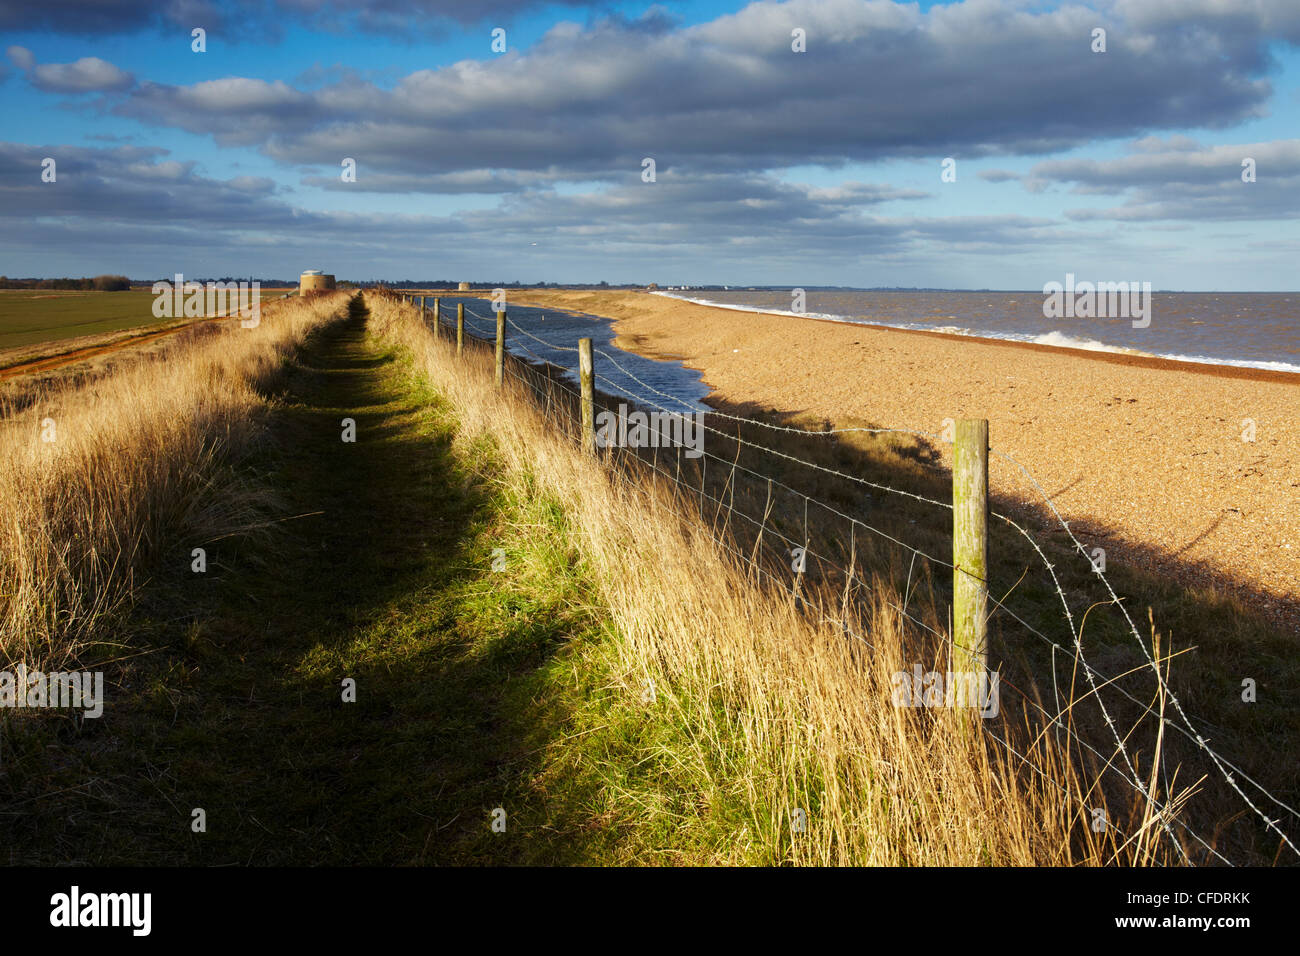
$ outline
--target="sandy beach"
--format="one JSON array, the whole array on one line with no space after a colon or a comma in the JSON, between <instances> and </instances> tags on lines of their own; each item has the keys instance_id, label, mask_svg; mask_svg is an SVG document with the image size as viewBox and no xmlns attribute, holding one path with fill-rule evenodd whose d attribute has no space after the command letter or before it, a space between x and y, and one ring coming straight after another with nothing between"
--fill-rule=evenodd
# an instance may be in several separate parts
<instances>
[{"instance_id":1,"label":"sandy beach","mask_svg":"<svg viewBox=\"0 0 1300 956\"><path fill-rule=\"evenodd\" d=\"M881 426L938 434L946 418L989 418L992 447L1019 461L1036 477L1086 546L1106 548L1108 564L1124 561L1179 578L1186 584L1234 591L1278 622L1300 630L1300 375L1208 366L1123 355L985 340L707 307L637 291L559 291L517 293L512 299L521 304L578 311L615 318L619 346L652 357L673 358L701 371L715 401L817 415L835 422L865 418ZM1039 497L1012 465L993 457L990 478L993 494L1033 503ZM1254 441L1243 440L1246 419L1254 422Z\"/></svg>"}]
</instances>

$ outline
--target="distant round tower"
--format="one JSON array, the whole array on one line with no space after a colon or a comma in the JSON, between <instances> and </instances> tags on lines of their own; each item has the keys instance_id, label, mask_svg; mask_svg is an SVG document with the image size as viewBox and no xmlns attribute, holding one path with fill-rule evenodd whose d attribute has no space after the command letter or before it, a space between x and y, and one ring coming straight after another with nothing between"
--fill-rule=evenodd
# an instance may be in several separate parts
<instances>
[{"instance_id":1,"label":"distant round tower","mask_svg":"<svg viewBox=\"0 0 1300 956\"><path fill-rule=\"evenodd\" d=\"M471 287L470 282L463 281L458 283L458 291L469 291Z\"/></svg>"},{"instance_id":2,"label":"distant round tower","mask_svg":"<svg viewBox=\"0 0 1300 956\"><path fill-rule=\"evenodd\" d=\"M305 295L315 292L329 291L335 289L335 277L331 274L326 274L318 270L307 270L300 275L299 295Z\"/></svg>"}]
</instances>

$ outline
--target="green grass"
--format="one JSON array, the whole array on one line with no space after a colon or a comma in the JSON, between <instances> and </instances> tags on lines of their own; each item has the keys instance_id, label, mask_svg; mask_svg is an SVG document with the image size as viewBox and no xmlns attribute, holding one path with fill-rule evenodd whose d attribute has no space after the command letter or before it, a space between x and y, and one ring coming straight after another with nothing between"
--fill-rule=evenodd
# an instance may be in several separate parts
<instances>
[{"instance_id":1,"label":"green grass","mask_svg":"<svg viewBox=\"0 0 1300 956\"><path fill-rule=\"evenodd\" d=\"M245 467L249 478L277 489L281 521L269 536L208 543L208 573L189 571L191 542L179 542L120 632L129 659L106 667L112 684L102 719L78 722L64 714L7 723L0 734L0 826L6 837L3 861L17 864L342 865L683 863L729 858L747 822L743 767L709 766L716 787L701 795L698 769L681 758L695 749L692 709L719 706L709 699L669 706L673 688L659 687L657 703L642 700L623 683L617 641L562 508L527 480L504 481L490 441L453 450L456 423L438 393L413 373L407 356L368 335L359 309L349 320L315 335L281 379L271 426L276 445ZM341 419L356 420L357 443L340 442ZM357 682L357 702L343 703L340 683L349 676ZM207 833L191 832L191 811L206 810ZM752 862L779 862L777 849L763 845ZM489 825L495 808L507 811L505 834Z\"/></svg>"},{"instance_id":2,"label":"green grass","mask_svg":"<svg viewBox=\"0 0 1300 956\"><path fill-rule=\"evenodd\" d=\"M0 290L0 350L44 342L146 327L169 321L156 318L152 312L154 297L150 291L133 290L117 292L82 292L51 290Z\"/></svg>"},{"instance_id":3,"label":"green grass","mask_svg":"<svg viewBox=\"0 0 1300 956\"><path fill-rule=\"evenodd\" d=\"M111 292L44 290L0 290L0 350L81 337L168 324L177 320L169 318L159 319L153 315L154 295L149 290L133 289L129 291ZM265 300L277 298L289 289L261 289Z\"/></svg>"},{"instance_id":4,"label":"green grass","mask_svg":"<svg viewBox=\"0 0 1300 956\"><path fill-rule=\"evenodd\" d=\"M845 520L815 506L806 511L802 496L770 490L766 482L711 460L704 475L687 463L684 482L752 517L766 516L767 536L756 550L757 528L705 500L703 517L718 520L740 553L758 555L776 581L790 581L788 545L771 535L772 528L832 560L809 559L808 580L841 589L852 543L858 566L891 582L899 595L907 594L909 611L937 630L946 631L953 572L863 529L868 525L920 551L946 559L952 553L951 512L793 464L791 457L938 501L951 500L951 476L936 466L939 455L922 441L894 436L828 438L774 433L754 426L741 426L742 446L715 432L709 434L709 454L790 485L860 521L855 534ZM1300 796L1300 767L1292 743L1300 733L1300 665L1295 654L1295 633L1277 625L1250 605L1248 596L1186 588L1170 579L1113 561L1106 574L1150 651L1148 608L1162 637L1164 654L1176 652L1168 682L1196 725L1222 754L1289 806ZM1121 689L1150 706L1155 681L1124 617L1045 508L1019 515L1011 502L993 499L993 510L1011 514L1035 536L1061 582L1092 667L1117 680L1100 694L1122 734L1142 717L1141 708L1121 695ZM1184 735L1171 731L1162 742L1168 767L1183 765L1179 780L1186 784L1208 775L1187 816L1197 832L1207 836L1232 816L1217 838L1229 858L1271 861L1279 841L1225 784L1221 773ZM1074 644L1058 594L1039 557L1021 535L999 520L989 525L990 592L1029 625L1067 650ZM1005 683L1041 695L1044 706L1053 709L1053 663L1068 692L1072 661L1070 653L1053 655L1050 645L998 610L990 623L990 654ZM1109 755L1114 744L1091 697L1071 715L1087 739ZM1148 717L1126 745L1142 767L1149 766L1157 723ZM745 408L746 416L816 432L819 422L795 415ZM1252 676L1261 690L1256 704L1241 701L1241 679ZM1079 672L1076 696L1083 699L1090 688ZM844 420L839 427L875 427L867 421ZM762 452L753 445L770 446L788 457ZM1250 791L1257 804L1274 807L1256 792ZM1007 700L1018 701L1021 694L1008 690Z\"/></svg>"},{"instance_id":5,"label":"green grass","mask_svg":"<svg viewBox=\"0 0 1300 956\"><path fill-rule=\"evenodd\" d=\"M64 715L6 725L0 735L0 825L8 863L342 864L703 862L724 858L779 864L780 841L738 837L753 826L742 769L712 751L700 758L717 765L683 766L710 699L672 702L672 688L660 687L658 706L638 700L622 682L614 633L560 506L523 482L502 482L491 442L453 447L457 424L435 388L413 372L408 356L369 335L359 303L348 320L317 334L282 376L272 420L275 445L245 467L248 479L277 489L281 521L270 536L207 543L209 572L189 572L191 542L180 542L120 633L131 659L106 668L115 679L102 720L79 724ZM1193 633L1201 647L1175 664L1175 681L1193 714L1212 717L1224 752L1286 796L1292 792L1294 761L1285 756L1298 711L1290 693L1239 716L1223 703L1236 697L1225 658L1247 645L1256 659L1276 655L1274 675L1290 675L1279 637L1214 595L1197 595L1117 569L1122 591L1139 594L1134 617L1150 602L1184 647ZM920 451L797 439L788 449L832 467L938 497L946 490ZM921 506L875 510L858 490L828 486L817 494L939 555L949 543ZM994 648L1018 677L1049 673L1037 646L999 629ZM1055 591L1034 585L1031 574L1016 592L1017 606L1035 622L1061 627ZM914 609L934 615L945 604L945 576L905 564L894 569L900 583L923 581ZM1130 662L1121 628L1096 614L1088 631L1111 673ZM1006 530L996 530L996 577L1013 583L1034 559ZM711 471L707 489L721 497L725 482L750 513L760 513L767 488ZM741 463L791 481L779 462L740 457ZM1084 593L1085 572L1063 572L1072 598ZM801 513L773 521L793 536L803 534ZM507 832L493 833L488 822L497 806L507 812ZM208 833L191 833L190 811L207 811ZM357 443L340 442L341 419L356 420ZM341 702L341 681L357 681L357 703ZM812 516L814 537L837 530ZM884 549L871 555L878 569L891 565ZM491 570L499 548L505 569Z\"/></svg>"},{"instance_id":6,"label":"green grass","mask_svg":"<svg viewBox=\"0 0 1300 956\"><path fill-rule=\"evenodd\" d=\"M250 467L280 491L284 515L307 515L280 524L271 541L211 542L207 575L189 572L191 542L177 542L171 570L160 573L122 632L127 645L148 652L110 670L118 678L99 722L57 717L6 727L0 802L10 863L247 864L517 862L569 862L587 859L584 800L548 794L542 767L553 741L571 733L557 677L572 687L571 668L558 661L597 636L601 627L580 561L565 543L562 512L536 497L486 496L474 469L491 469L490 446L461 461L450 450L454 425L434 391L412 377L407 359L367 337L360 314L314 337L296 365L286 370L274 427L278 446ZM492 833L489 814L498 806L507 810L507 833ZM357 443L340 442L340 421L349 416L357 423ZM206 810L207 833L191 832L191 810ZM357 703L341 701L344 677L357 681ZM492 571L494 549L505 549L505 570Z\"/></svg>"}]
</instances>

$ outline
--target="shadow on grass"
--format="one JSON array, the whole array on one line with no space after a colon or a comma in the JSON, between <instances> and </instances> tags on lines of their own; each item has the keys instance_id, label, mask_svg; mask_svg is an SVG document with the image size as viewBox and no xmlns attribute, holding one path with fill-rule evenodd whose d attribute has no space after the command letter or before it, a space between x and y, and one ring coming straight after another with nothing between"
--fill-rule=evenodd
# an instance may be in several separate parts
<instances>
[{"instance_id":1,"label":"shadow on grass","mask_svg":"<svg viewBox=\"0 0 1300 956\"><path fill-rule=\"evenodd\" d=\"M10 735L0 805L9 863L264 865L581 862L587 849L580 829L556 824L577 808L538 793L534 784L542 754L564 717L544 709L547 662L570 640L578 640L594 626L568 589L490 571L491 544L499 531L493 506L452 451L453 424L434 393L413 379L403 357L366 338L366 313L358 296L345 319L316 332L284 372L272 421L273 446L248 467L251 478L272 484L283 499L273 535L209 543L206 574L190 571L191 542L176 544L177 568L161 570L128 623L124 643L151 651L126 663L100 721L55 717ZM506 809L506 833L490 830L491 811ZM355 422L355 442L344 441L344 418ZM344 702L345 681L355 681L355 702ZM196 810L203 810L205 832L195 830Z\"/></svg>"},{"instance_id":2,"label":"shadow on grass","mask_svg":"<svg viewBox=\"0 0 1300 956\"><path fill-rule=\"evenodd\" d=\"M1153 654L1148 609L1162 640L1160 655L1174 654L1169 682L1198 732L1221 754L1288 806L1300 799L1300 765L1292 743L1300 733L1300 671L1289 621L1300 606L1277 608L1243 582L1225 580L1217 590L1179 585L1205 571L1180 560L1180 555L1128 540L1119 528L1076 531L1087 548L1101 537L1111 555L1107 576L1132 619L1138 638L1086 558L1073 545L1049 509L1000 495L995 485L991 507L1027 529L1044 553L1040 556L1022 534L1001 520L990 520L990 592L1005 606L994 609L990 623L991 664L1003 674L1004 710L1060 713L1075 699L1065 719L1097 753L1073 745L1074 758L1095 771L1110 759L1120 772L1107 771L1100 804L1130 833L1138 801L1125 762L1073 654L1074 637L1062 597L1081 636L1088 663L1102 674L1100 695L1144 784L1150 777L1160 723L1143 710L1156 705L1156 679L1142 648ZM915 624L919 663L942 670L945 662L926 657L926 630L947 634L952 591L951 509L891 493L880 486L951 503L951 479L939 448L921 438L895 435L816 435L831 424L796 411L718 404L715 410L813 434L793 434L717 417L709 418L704 458L693 462L676 449L610 449L605 458L634 482L662 479L683 489L683 509L702 516L722 543L761 567L754 584L777 593L817 596L829 607L866 598L860 581L884 580ZM1287 861L1292 854L1233 790L1209 757L1189 737L1169 728L1163 736L1160 794L1203 781L1182 817L1192 831L1236 863ZM549 388L559 370L511 360L557 425L577 441L575 401L567 391ZM1300 822L1237 774L1236 783L1296 841ZM1219 862L1203 845L1179 829L1191 862ZM793 548L806 549L806 573L794 573ZM597 406L614 410L627 397L597 395ZM1243 701L1244 678L1257 682L1257 701ZM869 421L845 421L839 427L876 427ZM1187 729L1169 704L1169 720Z\"/></svg>"}]
</instances>

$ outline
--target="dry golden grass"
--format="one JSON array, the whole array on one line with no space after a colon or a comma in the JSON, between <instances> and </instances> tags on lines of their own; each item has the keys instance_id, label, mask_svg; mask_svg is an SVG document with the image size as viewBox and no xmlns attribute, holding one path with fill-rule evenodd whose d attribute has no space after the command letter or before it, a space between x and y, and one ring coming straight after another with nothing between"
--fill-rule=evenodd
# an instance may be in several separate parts
<instances>
[{"instance_id":1,"label":"dry golden grass","mask_svg":"<svg viewBox=\"0 0 1300 956\"><path fill-rule=\"evenodd\" d=\"M1086 808L1102 803L1092 779L1056 749L1049 734L1003 696L1003 719L964 723L961 710L896 708L892 703L892 675L917 663L942 671L943 650L895 613L880 582L849 624L873 646L849 639L817 609L815 594L804 609L759 580L723 548L680 490L641 469L612 469L581 454L570 419L541 412L524 385L509 375L504 393L494 392L491 354L477 346L458 359L453 341L433 338L415 309L383 295L368 294L373 328L407 349L454 408L466 457L474 444L489 439L502 466L493 476L519 495L553 499L568 518L575 545L592 570L617 635L606 648L585 652L584 665L607 668L609 686L648 722L667 729L641 733L631 755L595 748L608 813L638 828L698 829L696 862L892 865L1052 865L1169 863L1169 841L1155 838L1161 821L1144 801L1133 801L1117 820L1115 798L1108 801L1113 826L1094 834ZM663 784L648 787L624 766L630 762L662 767ZM706 819L730 812L741 825L710 836ZM990 735L993 731L1012 744L1033 770ZM807 816L806 832L793 832L798 810ZM695 808L684 814L666 787ZM1158 796L1177 807L1187 794ZM838 603L835 595L822 594L821 607Z\"/></svg>"},{"instance_id":2,"label":"dry golden grass","mask_svg":"<svg viewBox=\"0 0 1300 956\"><path fill-rule=\"evenodd\" d=\"M1090 773L1056 750L1050 734L1003 698L1002 720L963 722L963 711L893 707L892 676L916 663L942 670L943 649L892 610L886 585L877 582L847 621L872 647L844 636L836 594L809 594L804 608L758 579L714 540L721 532L699 517L687 494L632 465L615 469L580 454L569 415L543 414L513 377L503 395L493 391L490 354L474 348L459 360L451 343L435 340L413 309L373 293L366 296L375 330L407 349L455 409L464 460L486 439L495 449L492 476L517 496L554 501L599 593L611 637L580 648L572 663L601 685L601 693L572 703L589 708L582 734L554 739L548 750L550 786L559 790L579 771L599 784L584 809L629 833L629 859L651 859L667 843L678 862L912 865L1056 865L1168 863L1171 854L1148 804L1106 796L1114 827L1094 834L1087 808L1102 802ZM257 330L231 328L182 340L90 382L51 384L20 410L0 411L0 654L39 668L61 667L109 637L107 628L159 562L189 562L191 547L258 526L269 489L241 481L232 467L264 430L268 388L288 355L309 331L343 312L347 293L269 305ZM1027 766L990 735L996 730L1036 769ZM636 732L600 738L614 723Z\"/></svg>"},{"instance_id":3,"label":"dry golden grass","mask_svg":"<svg viewBox=\"0 0 1300 956\"><path fill-rule=\"evenodd\" d=\"M0 658L37 667L58 666L77 658L89 642L104 640L103 624L129 600L143 570L160 558L188 562L191 548L250 523L261 490L242 485L222 468L243 453L261 430L268 401L263 392L284 359L309 330L340 314L348 296L342 294L267 304L258 328L243 329L234 320L200 334L180 336L161 352L141 355L109 374L87 382L54 381L23 397L22 407L0 408Z\"/></svg>"}]
</instances>

